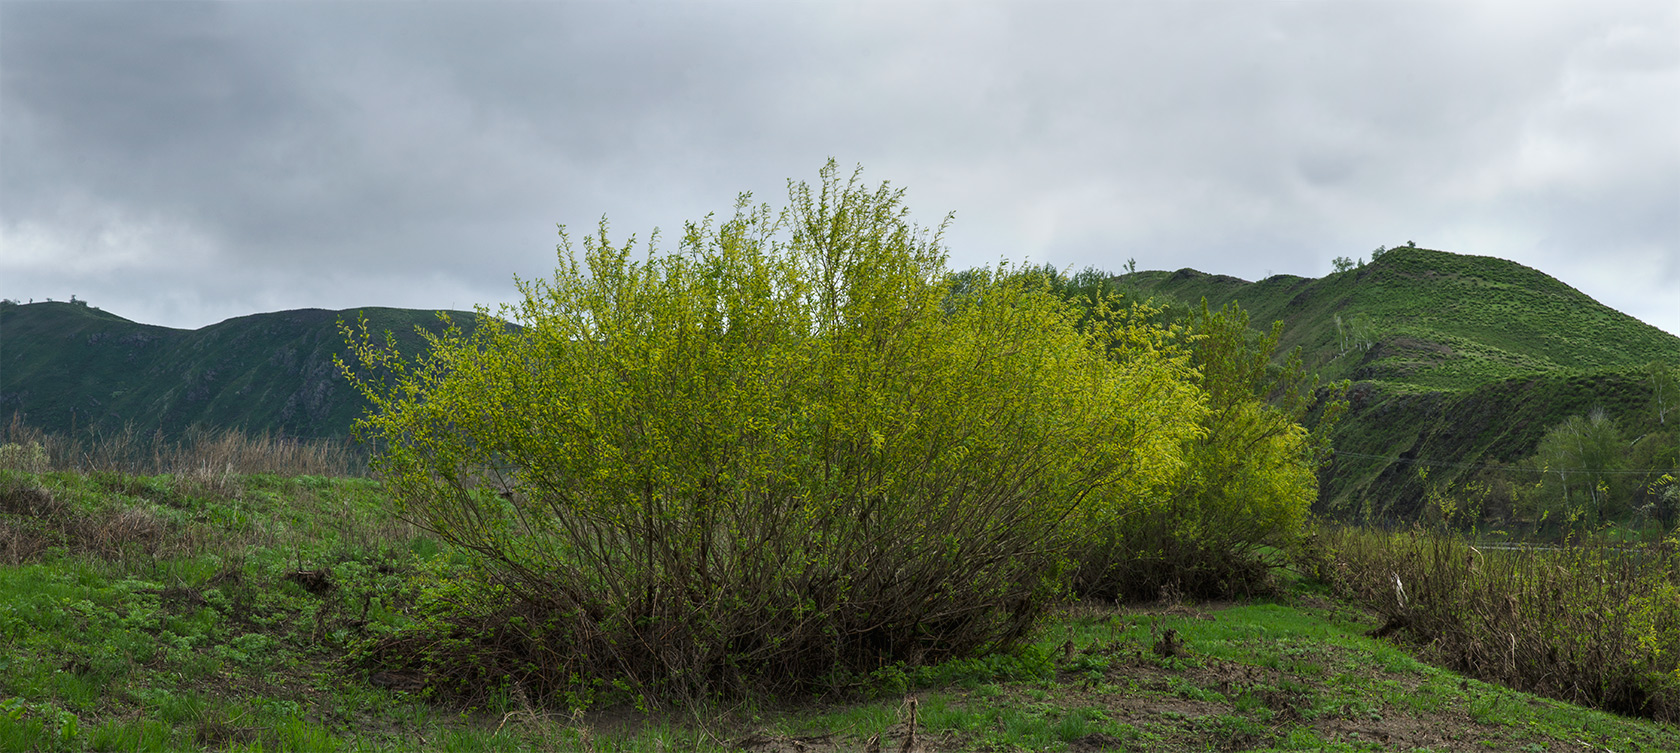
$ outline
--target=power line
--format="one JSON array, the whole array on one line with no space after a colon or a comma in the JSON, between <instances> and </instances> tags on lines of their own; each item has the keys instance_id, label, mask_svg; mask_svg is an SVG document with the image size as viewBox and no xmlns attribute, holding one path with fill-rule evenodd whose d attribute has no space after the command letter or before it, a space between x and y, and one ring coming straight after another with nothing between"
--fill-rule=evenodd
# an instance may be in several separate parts
<instances>
[{"instance_id":1,"label":"power line","mask_svg":"<svg viewBox=\"0 0 1680 753\"><path fill-rule=\"evenodd\" d=\"M1471 468L1486 468L1493 467L1486 464L1419 459L1339 451L1334 452L1334 456L1361 459L1382 460L1392 464L1420 465L1430 467ZM1621 469L1593 471L1585 468L1541 469L1516 466L1502 466L1501 470L1516 470L1540 473L1564 473L1587 472L1610 475L1643 475L1673 473L1680 469L1671 468L1653 469Z\"/></svg>"}]
</instances>

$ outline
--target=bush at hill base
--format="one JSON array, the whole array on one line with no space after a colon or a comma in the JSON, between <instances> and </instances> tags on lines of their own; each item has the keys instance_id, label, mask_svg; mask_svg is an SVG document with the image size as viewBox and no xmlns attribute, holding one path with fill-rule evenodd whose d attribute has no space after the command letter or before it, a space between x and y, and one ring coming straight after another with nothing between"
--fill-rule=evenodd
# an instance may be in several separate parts
<instances>
[{"instance_id":1,"label":"bush at hill base","mask_svg":"<svg viewBox=\"0 0 1680 753\"><path fill-rule=\"evenodd\" d=\"M1327 447L1325 439L1346 407L1344 382L1320 392L1316 379L1308 376L1296 351L1279 366L1271 361L1282 331L1280 322L1267 335L1251 331L1247 314L1232 304L1214 313L1204 305L1177 340L1189 351L1208 408L1198 414L1199 430L1189 435L1182 449L1185 471L1149 505L1148 514L1117 517L1081 539L1076 548L1075 592L1083 596L1122 600L1147 600L1176 597L1215 598L1245 595L1269 589L1269 571L1288 560L1305 531L1318 489L1316 470ZM1316 431L1308 433L1301 422L1316 412Z\"/></svg>"},{"instance_id":2,"label":"bush at hill base","mask_svg":"<svg viewBox=\"0 0 1680 753\"><path fill-rule=\"evenodd\" d=\"M445 599L457 641L398 638L374 653L388 661L429 661L435 676L462 681L518 682L528 693L573 695L610 681L650 701L768 688L814 688L899 662L925 662L1009 649L1066 590L1068 541L1095 521L1119 517L1182 474L1185 444L1199 433L1203 400L1184 361L1152 350L1158 336L1123 324L1076 325L1080 314L1059 298L992 273L952 292L938 233L911 225L899 190L840 179L831 161L816 188L790 182L790 207L777 214L743 196L731 220L687 225L678 251L633 259L634 240L612 246L604 222L579 259L564 242L553 279L519 284L525 300L500 312L522 329L502 327L483 310L475 333L447 332L424 359L408 363L361 332L350 333L357 364L346 372L377 407L359 426L382 449L374 465L405 515L480 558L486 583Z\"/></svg>"}]
</instances>

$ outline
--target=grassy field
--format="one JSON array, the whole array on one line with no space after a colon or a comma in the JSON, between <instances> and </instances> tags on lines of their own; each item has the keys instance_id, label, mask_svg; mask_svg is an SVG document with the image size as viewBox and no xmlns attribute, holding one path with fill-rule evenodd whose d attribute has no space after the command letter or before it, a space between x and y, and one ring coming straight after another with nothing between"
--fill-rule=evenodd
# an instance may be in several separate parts
<instances>
[{"instance_id":1,"label":"grassy field","mask_svg":"<svg viewBox=\"0 0 1680 753\"><path fill-rule=\"evenodd\" d=\"M1299 580L1272 600L1237 604L1071 605L1016 654L923 667L886 667L817 698L717 700L705 708L638 710L604 688L590 708L534 707L517 687L487 688L475 698L442 697L426 689L426 677L373 667L362 658L370 647L423 618L414 607L419 589L469 565L423 533L388 517L375 482L325 477L196 473L149 475L3 470L0 484L0 750L835 750L901 750L910 741L920 750L1680 750L1680 729L1606 714L1476 681L1421 662L1394 644L1365 636L1382 618L1331 598L1327 588Z\"/></svg>"}]
</instances>

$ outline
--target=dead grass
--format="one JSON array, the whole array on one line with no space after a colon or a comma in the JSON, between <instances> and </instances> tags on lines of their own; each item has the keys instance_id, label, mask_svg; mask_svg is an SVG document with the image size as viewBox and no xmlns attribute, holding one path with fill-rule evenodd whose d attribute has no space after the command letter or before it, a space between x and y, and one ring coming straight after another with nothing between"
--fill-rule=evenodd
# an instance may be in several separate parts
<instances>
[{"instance_id":1,"label":"dead grass","mask_svg":"<svg viewBox=\"0 0 1680 753\"><path fill-rule=\"evenodd\" d=\"M1429 659L1478 678L1580 704L1667 722L1680 721L1680 557L1672 543L1629 549L1589 546L1527 551L1482 551L1464 542L1419 531L1396 534L1339 529L1324 534L1317 570L1338 594L1378 611L1386 620L1372 635L1398 637L1417 645Z\"/></svg>"},{"instance_id":2,"label":"dead grass","mask_svg":"<svg viewBox=\"0 0 1680 753\"><path fill-rule=\"evenodd\" d=\"M345 477L366 475L366 459L346 440L302 440L265 433L250 435L236 429L212 430L194 426L178 438L165 437L161 432L141 433L130 425L114 431L93 430L79 436L55 434L25 425L20 415L14 413L9 423L0 428L0 467L36 474L51 471L110 472L139 475L172 474L188 476L208 485L224 485L231 475L263 473L290 476L303 475Z\"/></svg>"},{"instance_id":3,"label":"dead grass","mask_svg":"<svg viewBox=\"0 0 1680 753\"><path fill-rule=\"evenodd\" d=\"M64 501L32 476L11 476L0 481L0 563L15 565L38 560L48 551L58 549L112 560L133 557L156 560L197 554L205 549L206 536L169 518L156 509L147 505L108 503L88 510Z\"/></svg>"}]
</instances>

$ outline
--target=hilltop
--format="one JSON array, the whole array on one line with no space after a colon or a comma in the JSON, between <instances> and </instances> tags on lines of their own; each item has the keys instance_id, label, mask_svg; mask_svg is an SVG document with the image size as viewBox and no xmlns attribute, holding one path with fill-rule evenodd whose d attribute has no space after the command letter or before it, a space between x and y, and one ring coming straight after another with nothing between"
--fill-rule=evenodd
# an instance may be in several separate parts
<instances>
[{"instance_id":1,"label":"hilltop","mask_svg":"<svg viewBox=\"0 0 1680 753\"><path fill-rule=\"evenodd\" d=\"M1279 275L1255 282L1192 270L1135 272L1117 279L1138 292L1194 306L1204 299L1214 308L1233 301L1248 311L1255 326L1283 321L1282 350L1300 349L1305 363L1326 381L1351 380L1350 411L1333 436L1338 458L1323 477L1320 511L1369 510L1409 518L1415 516L1429 486L1470 479L1482 466L1514 463L1532 455L1546 430L1569 417L1601 408L1624 427L1647 424L1651 387L1639 370L1651 363L1680 364L1680 338L1605 306L1577 290L1537 270L1502 259L1403 246L1358 267L1318 278Z\"/></svg>"},{"instance_id":2,"label":"hilltop","mask_svg":"<svg viewBox=\"0 0 1680 753\"><path fill-rule=\"evenodd\" d=\"M1543 272L1503 259L1405 247L1394 249L1357 268L1314 279L1281 274L1255 283L1186 269L1170 272L1140 272L1120 278L1138 289L1192 303L1205 298L1216 307L1233 300L1250 313L1252 322L1285 322L1283 348L1301 347L1308 366L1329 380L1348 378L1432 391L1472 389L1500 379L1563 372L1582 373L1637 366L1664 359L1680 362L1680 338L1608 307Z\"/></svg>"},{"instance_id":3,"label":"hilltop","mask_svg":"<svg viewBox=\"0 0 1680 753\"><path fill-rule=\"evenodd\" d=\"M342 438L367 404L341 377L332 359L346 348L338 321L354 322L359 313L367 317L371 331L391 331L405 350L417 351L423 343L415 327L436 333L444 328L436 312L388 308L343 310L301 309L238 317L192 331L137 323L77 301L0 305L0 415L20 414L28 424L50 432L117 428L127 424L144 433L160 430L174 436L193 425L276 433L298 438ZM464 328L472 328L474 314L451 310L449 318Z\"/></svg>"}]
</instances>

